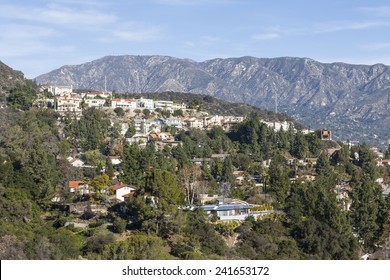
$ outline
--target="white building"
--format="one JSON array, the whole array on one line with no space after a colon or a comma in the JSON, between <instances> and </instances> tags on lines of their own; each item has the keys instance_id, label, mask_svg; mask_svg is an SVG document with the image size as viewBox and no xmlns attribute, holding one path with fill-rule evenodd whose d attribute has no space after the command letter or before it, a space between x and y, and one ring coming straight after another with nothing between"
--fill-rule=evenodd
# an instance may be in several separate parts
<instances>
[{"instance_id":1,"label":"white building","mask_svg":"<svg viewBox=\"0 0 390 280\"><path fill-rule=\"evenodd\" d=\"M136 100L136 105L137 109L141 109L141 110L145 109L149 109L150 111L154 111L154 100L152 99L145 99L141 97L141 98Z\"/></svg>"},{"instance_id":2,"label":"white building","mask_svg":"<svg viewBox=\"0 0 390 280\"><path fill-rule=\"evenodd\" d=\"M103 107L105 105L106 101L105 99L84 99L84 101L88 106L89 107Z\"/></svg>"},{"instance_id":3,"label":"white building","mask_svg":"<svg viewBox=\"0 0 390 280\"><path fill-rule=\"evenodd\" d=\"M85 92L80 94L82 98L91 99L106 99L110 97L111 95L110 93L106 92Z\"/></svg>"},{"instance_id":4,"label":"white building","mask_svg":"<svg viewBox=\"0 0 390 280\"><path fill-rule=\"evenodd\" d=\"M66 94L68 95L58 96L57 98L55 106L55 110L60 113L71 112L81 113L82 110L80 105L82 100L80 96L76 94Z\"/></svg>"},{"instance_id":5,"label":"white building","mask_svg":"<svg viewBox=\"0 0 390 280\"><path fill-rule=\"evenodd\" d=\"M116 108L131 109L136 109L137 107L137 101L134 99L127 99L113 98L111 102L111 108Z\"/></svg>"},{"instance_id":6,"label":"white building","mask_svg":"<svg viewBox=\"0 0 390 280\"><path fill-rule=\"evenodd\" d=\"M133 119L132 125L135 127L137 135L138 134L145 135L154 132L160 132L161 130L161 124L160 122L155 120L141 119L135 119L134 121Z\"/></svg>"},{"instance_id":7,"label":"white building","mask_svg":"<svg viewBox=\"0 0 390 280\"><path fill-rule=\"evenodd\" d=\"M203 129L204 125L204 123L203 119L197 118L188 118L190 119L185 119L184 121L186 124L188 128L196 128Z\"/></svg>"},{"instance_id":8,"label":"white building","mask_svg":"<svg viewBox=\"0 0 390 280\"><path fill-rule=\"evenodd\" d=\"M112 186L115 192L116 199L121 202L125 201L124 200L124 196L127 195L136 190L137 189L133 188L126 184L122 183L118 183L118 184Z\"/></svg>"},{"instance_id":9,"label":"white building","mask_svg":"<svg viewBox=\"0 0 390 280\"><path fill-rule=\"evenodd\" d=\"M173 101L170 101L158 100L154 102L154 105L155 109L160 109L164 111L168 111L168 112L172 113L174 112L173 105Z\"/></svg>"},{"instance_id":10,"label":"white building","mask_svg":"<svg viewBox=\"0 0 390 280\"><path fill-rule=\"evenodd\" d=\"M73 90L72 85L68 86L50 85L46 86L43 86L43 89L47 89L47 91L52 93L52 94L56 96L69 94L73 92Z\"/></svg>"}]
</instances>

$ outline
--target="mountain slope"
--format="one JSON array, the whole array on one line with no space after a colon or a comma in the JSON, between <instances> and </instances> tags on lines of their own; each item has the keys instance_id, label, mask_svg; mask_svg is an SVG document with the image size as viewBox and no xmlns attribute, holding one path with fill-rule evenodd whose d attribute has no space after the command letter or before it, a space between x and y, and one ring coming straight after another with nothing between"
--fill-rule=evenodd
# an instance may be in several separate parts
<instances>
[{"instance_id":1,"label":"mountain slope","mask_svg":"<svg viewBox=\"0 0 390 280\"><path fill-rule=\"evenodd\" d=\"M328 128L334 130L334 135L341 139L359 140L367 143L385 145L390 136L390 67L381 64L373 65L351 65L343 63L324 64L307 58L297 58L287 57L270 59L250 57L215 59L201 62L164 56L110 56L76 66L66 66L35 78L38 83L72 84L78 88L93 88L99 90L104 90L106 78L107 89L119 92L135 92L139 93L172 91L204 94L235 102L244 102L262 108L281 111L314 128Z\"/></svg>"}]
</instances>

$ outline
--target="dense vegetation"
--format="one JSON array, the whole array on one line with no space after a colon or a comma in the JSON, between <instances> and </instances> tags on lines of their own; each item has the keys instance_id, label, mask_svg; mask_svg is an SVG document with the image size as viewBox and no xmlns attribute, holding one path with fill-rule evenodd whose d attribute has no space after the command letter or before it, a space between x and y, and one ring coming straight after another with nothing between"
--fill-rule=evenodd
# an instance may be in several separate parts
<instances>
[{"instance_id":1,"label":"dense vegetation","mask_svg":"<svg viewBox=\"0 0 390 280\"><path fill-rule=\"evenodd\" d=\"M129 144L121 139L116 127L112 125L106 112L90 108L78 120L69 116L60 121L53 110L32 108L26 100L35 94L22 86L12 90L8 100L10 108L2 109L0 127L0 259L75 259L79 258L98 259L356 259L362 251L372 252L389 240L390 198L383 198L380 186L374 181L379 177L389 178L390 169L376 167L374 153L365 145L350 147L344 146L330 157L324 151L327 147L338 145L330 141L321 141L316 133L306 135L292 129L276 132L262 122L259 114L253 113L234 131L226 134L219 126L211 130L178 131L174 138L183 144L176 147L166 146L159 151L153 141L142 147L138 144ZM213 217L208 217L201 208L191 211L185 209L186 205L199 203L196 196L201 193L220 194L261 205L271 205L279 211L258 220L250 218L243 222L222 222ZM123 211L108 201L102 190L108 186L115 172L106 157L113 154L121 155L123 161L119 171L119 180L135 187L138 191L126 203ZM98 202L109 206L108 214L98 216L85 214L78 216L70 213L60 204L52 203L52 198L59 193L69 202ZM67 189L68 180L86 180L99 195L88 197L71 197ZM349 194L353 201L350 211L343 211L334 189L339 182L349 182L351 189ZM98 168L80 169L71 167L65 159L74 148L82 150L87 161ZM213 154L230 154L224 159L216 159L208 166L205 161L199 166L192 160L209 158ZM300 174L309 171L317 175L314 181L300 180ZM233 175L234 170L243 171L245 182L238 184ZM317 164L301 166L297 161L317 157ZM74 221L88 222L88 228L74 227ZM263 185L256 185L250 176L255 176ZM262 162L270 159L272 163L267 168ZM294 158L294 163L288 164L285 158Z\"/></svg>"}]
</instances>

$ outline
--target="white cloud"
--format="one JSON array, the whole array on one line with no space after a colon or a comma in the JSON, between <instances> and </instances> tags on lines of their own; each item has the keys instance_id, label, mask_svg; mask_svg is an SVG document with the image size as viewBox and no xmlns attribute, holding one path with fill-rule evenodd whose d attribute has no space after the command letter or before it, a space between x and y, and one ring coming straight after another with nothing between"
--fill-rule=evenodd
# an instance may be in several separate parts
<instances>
[{"instance_id":1,"label":"white cloud","mask_svg":"<svg viewBox=\"0 0 390 280\"><path fill-rule=\"evenodd\" d=\"M0 52L3 57L14 57L48 53L70 51L73 49L70 45L63 44L60 46L51 45L45 41L48 39L59 35L52 28L17 24L1 24L0 29L4 31L0 33Z\"/></svg>"},{"instance_id":2,"label":"white cloud","mask_svg":"<svg viewBox=\"0 0 390 280\"><path fill-rule=\"evenodd\" d=\"M252 39L258 41L264 41L273 40L281 37L280 36L278 33L265 33L263 34L256 34L252 36Z\"/></svg>"},{"instance_id":3,"label":"white cloud","mask_svg":"<svg viewBox=\"0 0 390 280\"><path fill-rule=\"evenodd\" d=\"M56 4L50 4L40 9L34 6L6 5L0 5L0 16L4 18L19 20L23 20L35 22L48 23L52 25L61 25L68 28L74 28L81 29L85 27L101 26L107 24L115 22L117 20L116 16L91 9L82 9L79 7L74 6L71 8Z\"/></svg>"}]
</instances>

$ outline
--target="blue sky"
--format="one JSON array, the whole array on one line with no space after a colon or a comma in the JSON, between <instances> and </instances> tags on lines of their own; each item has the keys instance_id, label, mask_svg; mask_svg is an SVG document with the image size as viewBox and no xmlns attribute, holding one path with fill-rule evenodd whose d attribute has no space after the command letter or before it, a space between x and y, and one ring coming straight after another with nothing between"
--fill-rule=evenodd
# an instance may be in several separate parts
<instances>
[{"instance_id":1,"label":"blue sky","mask_svg":"<svg viewBox=\"0 0 390 280\"><path fill-rule=\"evenodd\" d=\"M280 57L285 56L308 57L323 62L343 62L357 64L369 64L382 63L390 65L390 2L382 0L328 0L324 1L302 0L170 0L109 1L103 0L0 1L0 60L13 68L24 72L27 78L32 78L65 65L81 64L108 55L165 55L202 61L207 59L245 56L266 57Z\"/></svg>"}]
</instances>

